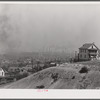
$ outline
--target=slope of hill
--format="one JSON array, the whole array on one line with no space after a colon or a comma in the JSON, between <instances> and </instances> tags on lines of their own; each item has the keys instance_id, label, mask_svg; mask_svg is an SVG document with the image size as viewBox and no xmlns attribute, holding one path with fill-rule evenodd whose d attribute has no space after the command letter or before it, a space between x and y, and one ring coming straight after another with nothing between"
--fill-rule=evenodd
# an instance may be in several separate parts
<instances>
[{"instance_id":1,"label":"slope of hill","mask_svg":"<svg viewBox=\"0 0 100 100\"><path fill-rule=\"evenodd\" d=\"M92 61L88 61L78 62L78 64L91 65L100 66L100 60L94 60Z\"/></svg>"},{"instance_id":2,"label":"slope of hill","mask_svg":"<svg viewBox=\"0 0 100 100\"><path fill-rule=\"evenodd\" d=\"M52 89L50 88L60 89L64 89L75 88L75 85L76 87L78 81L79 81L81 77L79 73L76 72L76 70L69 68L71 69L67 68L53 67L54 68L49 68L39 72L35 74L29 76L25 78L10 84L6 86L3 87L6 88L12 88L19 89L17 88L22 89L26 89L24 88L29 89L35 88L34 89L40 88L44 88L48 89L48 88Z\"/></svg>"},{"instance_id":3,"label":"slope of hill","mask_svg":"<svg viewBox=\"0 0 100 100\"><path fill-rule=\"evenodd\" d=\"M95 69L90 70L89 66L85 66L87 70L86 72L86 70L82 71L84 69L84 65L72 64L65 64L63 68L62 66L57 67L53 67L45 69L29 76L20 80L4 86L0 88L7 89L95 89L100 88L100 71L98 70L93 70Z\"/></svg>"},{"instance_id":4,"label":"slope of hill","mask_svg":"<svg viewBox=\"0 0 100 100\"><path fill-rule=\"evenodd\" d=\"M91 61L79 62L76 64L82 64L80 65L87 66L89 69L90 67L90 70L96 71L100 71L100 60L95 60Z\"/></svg>"}]
</instances>

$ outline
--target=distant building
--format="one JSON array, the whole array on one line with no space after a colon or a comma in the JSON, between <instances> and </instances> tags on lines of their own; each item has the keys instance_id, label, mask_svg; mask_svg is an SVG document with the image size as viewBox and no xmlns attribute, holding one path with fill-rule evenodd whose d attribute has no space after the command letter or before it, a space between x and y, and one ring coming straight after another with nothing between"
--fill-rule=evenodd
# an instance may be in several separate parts
<instances>
[{"instance_id":1,"label":"distant building","mask_svg":"<svg viewBox=\"0 0 100 100\"><path fill-rule=\"evenodd\" d=\"M4 77L5 76L5 72L1 67L0 69L0 77Z\"/></svg>"},{"instance_id":2,"label":"distant building","mask_svg":"<svg viewBox=\"0 0 100 100\"><path fill-rule=\"evenodd\" d=\"M20 68L16 67L12 66L14 67L9 67L8 72L15 72L20 70L18 69Z\"/></svg>"},{"instance_id":3,"label":"distant building","mask_svg":"<svg viewBox=\"0 0 100 100\"><path fill-rule=\"evenodd\" d=\"M51 66L55 66L58 65L54 62L51 62L50 64Z\"/></svg>"},{"instance_id":4,"label":"distant building","mask_svg":"<svg viewBox=\"0 0 100 100\"><path fill-rule=\"evenodd\" d=\"M84 44L83 45L83 46L79 48L78 60L81 61L83 61L95 59L99 59L99 54L100 56L99 52L100 54L100 49L93 43L86 43Z\"/></svg>"},{"instance_id":5,"label":"distant building","mask_svg":"<svg viewBox=\"0 0 100 100\"><path fill-rule=\"evenodd\" d=\"M20 68L20 71L24 71L29 72L27 71L32 70L32 66L28 67L30 66L26 67L28 66Z\"/></svg>"}]
</instances>

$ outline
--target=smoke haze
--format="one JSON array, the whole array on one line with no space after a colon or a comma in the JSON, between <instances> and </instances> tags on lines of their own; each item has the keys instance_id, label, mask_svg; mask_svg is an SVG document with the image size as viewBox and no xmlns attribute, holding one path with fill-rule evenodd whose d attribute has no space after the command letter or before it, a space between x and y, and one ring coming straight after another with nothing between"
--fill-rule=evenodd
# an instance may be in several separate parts
<instances>
[{"instance_id":1,"label":"smoke haze","mask_svg":"<svg viewBox=\"0 0 100 100\"><path fill-rule=\"evenodd\" d=\"M13 52L25 52L44 51L59 51L72 52L76 50L78 50L79 47L85 43L89 43L94 42L100 49L100 38L99 40L100 34L100 4L0 4L0 53Z\"/></svg>"}]
</instances>

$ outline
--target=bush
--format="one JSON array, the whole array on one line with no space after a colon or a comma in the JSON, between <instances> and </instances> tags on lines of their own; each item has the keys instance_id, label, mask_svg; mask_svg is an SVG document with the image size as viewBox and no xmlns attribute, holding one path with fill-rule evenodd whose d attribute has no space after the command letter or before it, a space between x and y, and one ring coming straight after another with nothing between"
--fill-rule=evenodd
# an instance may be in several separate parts
<instances>
[{"instance_id":1,"label":"bush","mask_svg":"<svg viewBox=\"0 0 100 100\"><path fill-rule=\"evenodd\" d=\"M58 79L58 73L52 73L51 76L54 81L53 82L57 81Z\"/></svg>"},{"instance_id":2,"label":"bush","mask_svg":"<svg viewBox=\"0 0 100 100\"><path fill-rule=\"evenodd\" d=\"M39 85L41 86L35 86L37 87L35 88L42 89L46 86L42 85Z\"/></svg>"},{"instance_id":3,"label":"bush","mask_svg":"<svg viewBox=\"0 0 100 100\"><path fill-rule=\"evenodd\" d=\"M88 68L84 66L84 68L83 66L79 72L80 73L88 73Z\"/></svg>"},{"instance_id":4,"label":"bush","mask_svg":"<svg viewBox=\"0 0 100 100\"><path fill-rule=\"evenodd\" d=\"M14 77L18 80L24 78L28 76L28 73L24 73L22 74L18 74Z\"/></svg>"}]
</instances>

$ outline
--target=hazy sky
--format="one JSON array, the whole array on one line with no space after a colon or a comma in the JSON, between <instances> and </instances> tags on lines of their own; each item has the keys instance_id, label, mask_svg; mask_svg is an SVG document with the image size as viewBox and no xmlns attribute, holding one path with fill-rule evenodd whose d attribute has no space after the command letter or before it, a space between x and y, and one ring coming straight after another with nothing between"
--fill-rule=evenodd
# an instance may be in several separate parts
<instances>
[{"instance_id":1,"label":"hazy sky","mask_svg":"<svg viewBox=\"0 0 100 100\"><path fill-rule=\"evenodd\" d=\"M65 50L66 51L71 51L69 52L76 50L82 45L85 43L90 43L95 42L95 43L100 49L100 4L8 4L0 4L0 50L1 52L16 51L46 51L52 49L50 50L57 51L61 51Z\"/></svg>"}]
</instances>

